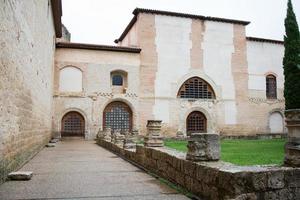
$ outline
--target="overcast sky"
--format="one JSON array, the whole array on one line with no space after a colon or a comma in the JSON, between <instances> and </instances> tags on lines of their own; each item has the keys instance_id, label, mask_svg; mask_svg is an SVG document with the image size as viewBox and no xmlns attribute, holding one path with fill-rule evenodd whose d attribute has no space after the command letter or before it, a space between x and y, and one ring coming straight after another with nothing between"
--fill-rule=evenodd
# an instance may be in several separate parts
<instances>
[{"instance_id":1,"label":"overcast sky","mask_svg":"<svg viewBox=\"0 0 300 200\"><path fill-rule=\"evenodd\" d=\"M286 4L287 0L62 0L63 4L63 14L62 21L71 33L71 42L103 44L114 44L113 41L119 37L133 16L132 13L135 7L187 13L201 15L251 21L251 24L247 26L247 36L259 37L282 40L284 32L284 20L286 13ZM293 0L294 10L296 12L298 23L300 24L300 0Z\"/></svg>"}]
</instances>

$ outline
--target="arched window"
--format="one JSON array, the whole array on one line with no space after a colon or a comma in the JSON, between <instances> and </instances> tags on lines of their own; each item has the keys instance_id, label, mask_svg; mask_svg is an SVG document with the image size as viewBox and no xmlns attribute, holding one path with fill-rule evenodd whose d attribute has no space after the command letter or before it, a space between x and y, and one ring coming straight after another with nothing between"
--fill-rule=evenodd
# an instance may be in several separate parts
<instances>
[{"instance_id":1,"label":"arched window","mask_svg":"<svg viewBox=\"0 0 300 200\"><path fill-rule=\"evenodd\" d=\"M105 109L104 108L103 119L103 123L104 129L106 128L110 128L113 130L118 130L116 129L123 131L131 131L132 127L132 112L130 108L127 104L124 103L119 101L115 101L107 105Z\"/></svg>"},{"instance_id":2,"label":"arched window","mask_svg":"<svg viewBox=\"0 0 300 200\"><path fill-rule=\"evenodd\" d=\"M184 82L184 83L179 90L178 95L176 95L180 98L199 99L213 99L215 98L215 94L212 88L207 82L202 79L198 77L193 77Z\"/></svg>"},{"instance_id":3,"label":"arched window","mask_svg":"<svg viewBox=\"0 0 300 200\"><path fill-rule=\"evenodd\" d=\"M61 124L61 135L64 136L84 136L85 126L85 122L84 117L79 113L74 111L70 111L72 112L69 112L63 116Z\"/></svg>"},{"instance_id":4,"label":"arched window","mask_svg":"<svg viewBox=\"0 0 300 200\"><path fill-rule=\"evenodd\" d=\"M60 70L59 81L59 91L66 92L81 92L82 90L82 71L75 67L69 66L67 67L65 67Z\"/></svg>"},{"instance_id":5,"label":"arched window","mask_svg":"<svg viewBox=\"0 0 300 200\"><path fill-rule=\"evenodd\" d=\"M123 79L122 75L118 74L114 74L113 76L112 74L112 85L115 86L122 86L123 84Z\"/></svg>"},{"instance_id":6,"label":"arched window","mask_svg":"<svg viewBox=\"0 0 300 200\"><path fill-rule=\"evenodd\" d=\"M276 99L277 97L277 88L276 77L273 75L267 75L266 78L266 97L269 99Z\"/></svg>"},{"instance_id":7,"label":"arched window","mask_svg":"<svg viewBox=\"0 0 300 200\"><path fill-rule=\"evenodd\" d=\"M203 133L207 132L207 120L205 116L202 112L196 111L195 111L191 113L187 116L186 123L187 135L191 135L191 133Z\"/></svg>"}]
</instances>

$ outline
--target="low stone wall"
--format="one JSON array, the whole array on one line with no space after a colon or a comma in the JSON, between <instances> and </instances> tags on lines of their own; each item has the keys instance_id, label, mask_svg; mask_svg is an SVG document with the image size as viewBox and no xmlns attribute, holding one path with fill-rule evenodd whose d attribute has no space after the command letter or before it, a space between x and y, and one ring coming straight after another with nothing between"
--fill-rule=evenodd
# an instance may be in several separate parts
<instances>
[{"instance_id":1,"label":"low stone wall","mask_svg":"<svg viewBox=\"0 0 300 200\"><path fill-rule=\"evenodd\" d=\"M192 162L185 159L185 154L171 149L160 147L153 148L137 145L136 150L126 150L121 148L110 142L99 140L96 142L101 146L141 166L155 174L168 180L186 189L201 198L208 199L247 199L251 200L258 199L300 199L300 168L275 167L244 166L246 167L237 166L220 161L216 162Z\"/></svg>"}]
</instances>

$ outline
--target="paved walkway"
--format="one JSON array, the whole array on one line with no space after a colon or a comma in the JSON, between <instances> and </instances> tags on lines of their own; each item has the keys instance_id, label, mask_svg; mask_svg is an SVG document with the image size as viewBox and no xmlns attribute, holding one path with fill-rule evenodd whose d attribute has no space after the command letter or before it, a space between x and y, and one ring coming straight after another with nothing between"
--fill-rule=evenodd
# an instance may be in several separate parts
<instances>
[{"instance_id":1,"label":"paved walkway","mask_svg":"<svg viewBox=\"0 0 300 200\"><path fill-rule=\"evenodd\" d=\"M20 170L34 171L34 177L29 181L10 181L6 182L0 186L0 199L75 199L104 199L113 200L120 199L125 200L156 199L183 200L188 198L180 194L134 166L95 144L93 141L73 140L60 141L55 148L45 148Z\"/></svg>"}]
</instances>

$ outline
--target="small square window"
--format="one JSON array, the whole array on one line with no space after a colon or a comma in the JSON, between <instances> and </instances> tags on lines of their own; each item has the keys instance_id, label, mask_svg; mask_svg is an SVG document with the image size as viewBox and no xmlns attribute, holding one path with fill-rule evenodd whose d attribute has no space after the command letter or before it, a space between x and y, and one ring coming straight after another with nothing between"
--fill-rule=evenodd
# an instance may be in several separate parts
<instances>
[{"instance_id":1,"label":"small square window","mask_svg":"<svg viewBox=\"0 0 300 200\"><path fill-rule=\"evenodd\" d=\"M112 85L115 86L122 86L123 84L123 77L120 75L113 75L112 80Z\"/></svg>"}]
</instances>

